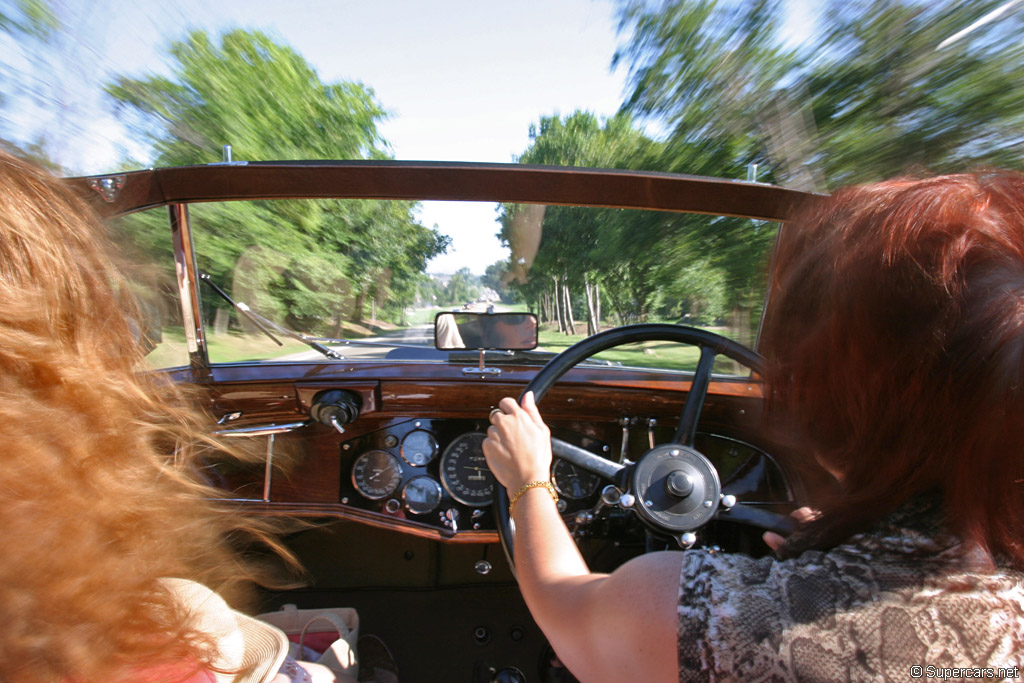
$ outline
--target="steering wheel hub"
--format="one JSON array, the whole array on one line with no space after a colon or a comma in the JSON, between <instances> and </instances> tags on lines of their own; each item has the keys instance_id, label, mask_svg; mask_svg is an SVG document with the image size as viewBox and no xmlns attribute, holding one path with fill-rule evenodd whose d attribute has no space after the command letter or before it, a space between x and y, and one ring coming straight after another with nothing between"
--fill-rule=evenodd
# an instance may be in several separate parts
<instances>
[{"instance_id":1,"label":"steering wheel hub","mask_svg":"<svg viewBox=\"0 0 1024 683\"><path fill-rule=\"evenodd\" d=\"M719 477L712 463L704 456L692 448L678 444L658 445L643 455L633 469L631 490L635 493L637 501L634 509L640 517L657 529L676 534L697 529L712 519L718 511L721 489Z\"/></svg>"}]
</instances>

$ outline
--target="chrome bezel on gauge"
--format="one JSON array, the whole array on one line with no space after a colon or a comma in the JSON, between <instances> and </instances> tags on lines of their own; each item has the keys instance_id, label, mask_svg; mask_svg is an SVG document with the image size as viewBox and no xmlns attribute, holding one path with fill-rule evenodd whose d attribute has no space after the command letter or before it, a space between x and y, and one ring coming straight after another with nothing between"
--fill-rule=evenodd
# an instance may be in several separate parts
<instances>
[{"instance_id":1,"label":"chrome bezel on gauge","mask_svg":"<svg viewBox=\"0 0 1024 683\"><path fill-rule=\"evenodd\" d=\"M561 497L571 500L583 500L592 496L598 489L602 480L598 475L578 467L566 460L555 458L552 466L551 475L552 481L557 491ZM572 490L567 480L575 477L578 481L587 483L582 494ZM576 469L576 475L565 471L568 469Z\"/></svg>"},{"instance_id":2,"label":"chrome bezel on gauge","mask_svg":"<svg viewBox=\"0 0 1024 683\"><path fill-rule=\"evenodd\" d=\"M441 483L452 498L458 502L471 507L486 507L493 503L495 480L493 475L487 467L481 446L487 434L480 432L471 432L459 436L450 443L441 457L440 466ZM469 469L479 472L479 481L468 482L469 475L463 478L464 472Z\"/></svg>"},{"instance_id":3,"label":"chrome bezel on gauge","mask_svg":"<svg viewBox=\"0 0 1024 683\"><path fill-rule=\"evenodd\" d=\"M442 487L436 480L429 476L422 475L413 478L406 482L402 490L402 499L406 508L410 513L420 515L430 513L437 509L443 498L444 493ZM411 486L427 486L430 497L434 499L432 503L421 503L417 501L410 501L408 493Z\"/></svg>"},{"instance_id":4,"label":"chrome bezel on gauge","mask_svg":"<svg viewBox=\"0 0 1024 683\"><path fill-rule=\"evenodd\" d=\"M381 500L393 494L400 486L402 477L401 472L401 465L397 457L387 451L379 450L371 450L360 455L353 464L351 477L353 485L360 494L369 500ZM371 485L365 471L372 459L377 459L382 466L381 473L387 475L381 485Z\"/></svg>"},{"instance_id":5,"label":"chrome bezel on gauge","mask_svg":"<svg viewBox=\"0 0 1024 683\"><path fill-rule=\"evenodd\" d=\"M403 458L409 465L417 467L423 467L430 463L437 455L439 448L437 440L429 431L421 429L416 429L409 432L402 438L400 452ZM407 444L413 439L423 439L426 438L428 446L426 456L422 455L422 449L417 448L414 452L407 452L415 449L407 448Z\"/></svg>"}]
</instances>

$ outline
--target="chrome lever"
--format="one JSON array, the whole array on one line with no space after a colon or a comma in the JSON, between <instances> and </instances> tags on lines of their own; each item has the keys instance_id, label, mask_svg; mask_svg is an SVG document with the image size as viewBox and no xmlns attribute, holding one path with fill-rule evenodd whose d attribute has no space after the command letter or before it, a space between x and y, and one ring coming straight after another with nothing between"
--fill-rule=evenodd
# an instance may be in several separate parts
<instances>
[{"instance_id":1,"label":"chrome lever","mask_svg":"<svg viewBox=\"0 0 1024 683\"><path fill-rule=\"evenodd\" d=\"M339 434L344 434L345 430L343 425L338 419L336 413L331 415L330 420L331 425L334 427Z\"/></svg>"},{"instance_id":2,"label":"chrome lever","mask_svg":"<svg viewBox=\"0 0 1024 683\"><path fill-rule=\"evenodd\" d=\"M619 463L622 464L626 462L628 454L629 436L630 434L629 429L630 419L627 417L623 417L618 421L622 427L622 438L619 459Z\"/></svg>"}]
</instances>

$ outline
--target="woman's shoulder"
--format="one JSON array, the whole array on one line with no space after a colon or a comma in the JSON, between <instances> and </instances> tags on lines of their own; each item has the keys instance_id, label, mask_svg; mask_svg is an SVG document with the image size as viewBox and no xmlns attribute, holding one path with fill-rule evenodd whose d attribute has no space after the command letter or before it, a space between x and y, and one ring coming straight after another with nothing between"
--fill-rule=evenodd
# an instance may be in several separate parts
<instances>
[{"instance_id":1,"label":"woman's shoulder","mask_svg":"<svg viewBox=\"0 0 1024 683\"><path fill-rule=\"evenodd\" d=\"M713 657L719 671L731 671L737 655L767 676L782 662L785 672L802 671L800 678L829 678L827 671L885 671L897 678L906 678L906 667L927 661L940 666L1010 666L1020 664L1024 651L1024 583L1021 572L998 567L981 570L955 538L940 533L930 507L897 514L874 529L828 551L811 550L787 559L694 551L688 552L681 573L679 611L680 663ZM931 654L942 652L942 662Z\"/></svg>"}]
</instances>

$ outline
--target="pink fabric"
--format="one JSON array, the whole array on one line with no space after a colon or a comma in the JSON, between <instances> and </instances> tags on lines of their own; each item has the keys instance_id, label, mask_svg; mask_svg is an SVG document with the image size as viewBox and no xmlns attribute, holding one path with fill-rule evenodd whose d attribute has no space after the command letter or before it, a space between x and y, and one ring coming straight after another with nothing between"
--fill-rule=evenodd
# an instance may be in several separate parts
<instances>
[{"instance_id":1,"label":"pink fabric","mask_svg":"<svg viewBox=\"0 0 1024 683\"><path fill-rule=\"evenodd\" d=\"M332 629L320 632L308 631L302 641L304 646L313 650L320 654L326 652L330 647L339 637L337 630ZM300 638L299 634L289 634L288 637L291 642L296 643L300 643Z\"/></svg>"}]
</instances>

